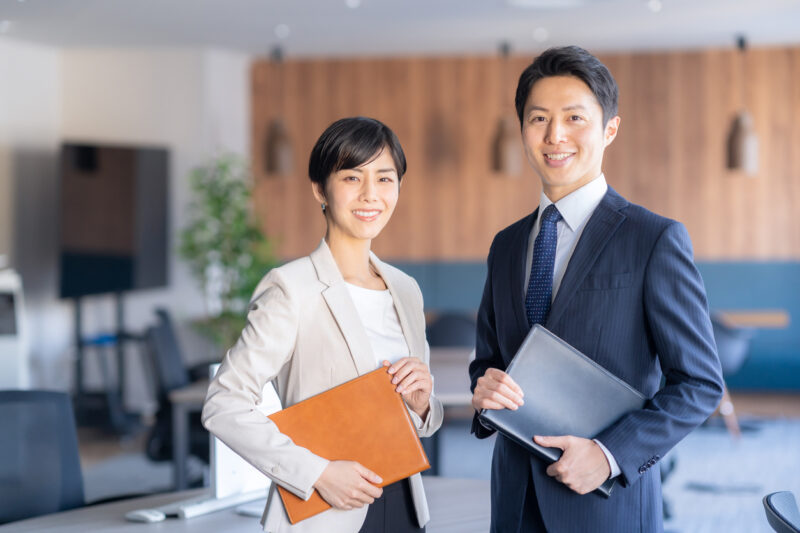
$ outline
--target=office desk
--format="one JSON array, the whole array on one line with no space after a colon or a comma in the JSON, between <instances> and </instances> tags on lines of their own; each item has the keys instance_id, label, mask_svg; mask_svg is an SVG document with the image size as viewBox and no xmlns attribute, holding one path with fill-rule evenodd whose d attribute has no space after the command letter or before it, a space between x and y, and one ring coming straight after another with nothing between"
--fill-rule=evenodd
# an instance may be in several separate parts
<instances>
[{"instance_id":1,"label":"office desk","mask_svg":"<svg viewBox=\"0 0 800 533\"><path fill-rule=\"evenodd\" d=\"M431 348L431 372L433 376L435 392L445 409L471 406L470 382L467 369L471 355L471 348ZM194 383L186 387L170 391L169 398L172 406L173 468L174 489L179 490L187 489L186 463L189 451L188 437L189 431L188 424L189 414L202 409L208 386L208 381ZM431 440L433 451L431 474L438 474L438 459L440 447L438 438L435 433Z\"/></svg>"},{"instance_id":2,"label":"office desk","mask_svg":"<svg viewBox=\"0 0 800 533\"><path fill-rule=\"evenodd\" d=\"M261 529L258 518L238 515L232 508L186 520L171 518L164 521L149 524L128 522L123 517L126 512L136 509L155 507L199 495L203 490L192 490L133 499L78 509L17 522L0 527L0 533L42 532L55 531L62 533L109 532L120 533L172 532L215 533L222 531L233 533L258 533ZM430 508L431 520L427 527L427 533L484 533L489 530L490 508L489 496L490 490L489 481L425 477L424 482Z\"/></svg>"},{"instance_id":3,"label":"office desk","mask_svg":"<svg viewBox=\"0 0 800 533\"><path fill-rule=\"evenodd\" d=\"M209 383L207 380L202 380L185 387L171 391L168 396L171 404L172 414L173 471L174 490L182 490L187 488L186 464L189 452L189 414L201 410L204 402Z\"/></svg>"}]
</instances>

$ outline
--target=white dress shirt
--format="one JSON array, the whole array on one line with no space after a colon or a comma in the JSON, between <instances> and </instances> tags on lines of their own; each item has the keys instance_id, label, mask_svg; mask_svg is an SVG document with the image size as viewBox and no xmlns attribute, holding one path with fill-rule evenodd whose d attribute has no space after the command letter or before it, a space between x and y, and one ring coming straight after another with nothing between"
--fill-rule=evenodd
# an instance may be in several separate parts
<instances>
[{"instance_id":1,"label":"white dress shirt","mask_svg":"<svg viewBox=\"0 0 800 533\"><path fill-rule=\"evenodd\" d=\"M597 178L559 200L555 204L562 218L557 223L557 241L553 277L551 303L555 298L570 259L588 221L606 193L608 186L602 173ZM539 232L541 215L546 207L553 203L543 191L540 196L539 212L530 234L527 251L525 283L522 288L524 301L526 296L532 262L535 239ZM613 456L600 441L594 439L605 455L609 463L611 471L611 478L618 476L621 472L617 462Z\"/></svg>"}]
</instances>

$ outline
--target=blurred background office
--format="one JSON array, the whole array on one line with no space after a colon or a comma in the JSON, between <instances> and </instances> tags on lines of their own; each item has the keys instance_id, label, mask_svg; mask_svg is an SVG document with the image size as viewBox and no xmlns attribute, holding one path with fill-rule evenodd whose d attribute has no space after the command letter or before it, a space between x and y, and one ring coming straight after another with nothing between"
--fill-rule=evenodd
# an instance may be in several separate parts
<instances>
[{"instance_id":1,"label":"blurred background office","mask_svg":"<svg viewBox=\"0 0 800 533\"><path fill-rule=\"evenodd\" d=\"M424 293L431 343L438 351L452 389L446 426L430 450L439 476L488 479L491 444L468 437L466 371L488 248L494 233L536 207L540 183L524 160L513 103L517 77L535 55L549 46L577 44L600 56L620 84L621 133L606 154L604 170L609 185L631 200L686 224L693 241L696 261L706 285L729 395L716 416L677 448L664 469L669 530L678 531L769 531L759 498L771 491L800 489L800 230L800 0L575 0L274 0L105 2L98 0L0 0L0 388L68 392L75 415L86 501L207 482L207 438L195 422L189 421L187 450L192 454L175 477L171 393L204 376L207 362L219 361L240 322L248 290L266 268L312 251L325 225L305 177L308 155L316 136L334 119L355 114L376 117L394 128L406 149L409 167L395 217L374 245L375 253L416 277Z\"/></svg>"}]
</instances>

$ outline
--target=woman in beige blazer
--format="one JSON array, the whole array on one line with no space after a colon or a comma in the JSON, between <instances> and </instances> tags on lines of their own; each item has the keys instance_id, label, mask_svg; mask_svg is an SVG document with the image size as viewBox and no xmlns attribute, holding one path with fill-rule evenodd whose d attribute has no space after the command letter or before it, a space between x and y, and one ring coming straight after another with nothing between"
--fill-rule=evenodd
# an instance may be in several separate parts
<instances>
[{"instance_id":1,"label":"woman in beige blazer","mask_svg":"<svg viewBox=\"0 0 800 533\"><path fill-rule=\"evenodd\" d=\"M380 477L356 462L329 461L295 444L256 408L263 385L272 381L285 408L385 364L406 404L420 436L431 436L442 424L442 404L433 396L421 293L414 279L378 259L370 250L371 242L387 223L395 207L407 162L395 133L377 120L358 117L338 120L323 133L312 151L309 167L313 193L322 206L328 229L319 247L308 256L271 270L257 286L247 317L248 323L236 344L228 351L209 389L202 415L204 425L217 437L274 481L262 520L264 529L273 533L294 532L357 533L423 531L429 515L420 474L380 489ZM334 508L291 526L275 487L275 482L305 500L316 490Z\"/></svg>"}]
</instances>

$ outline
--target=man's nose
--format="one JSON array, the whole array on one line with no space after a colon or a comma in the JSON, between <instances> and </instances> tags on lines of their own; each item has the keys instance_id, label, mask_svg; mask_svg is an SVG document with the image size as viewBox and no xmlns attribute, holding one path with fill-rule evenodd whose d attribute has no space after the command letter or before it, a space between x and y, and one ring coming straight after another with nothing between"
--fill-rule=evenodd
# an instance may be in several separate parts
<instances>
[{"instance_id":1,"label":"man's nose","mask_svg":"<svg viewBox=\"0 0 800 533\"><path fill-rule=\"evenodd\" d=\"M565 135L566 131L563 122L559 120L552 120L548 125L546 139L547 142L551 144L557 144L565 140Z\"/></svg>"}]
</instances>

